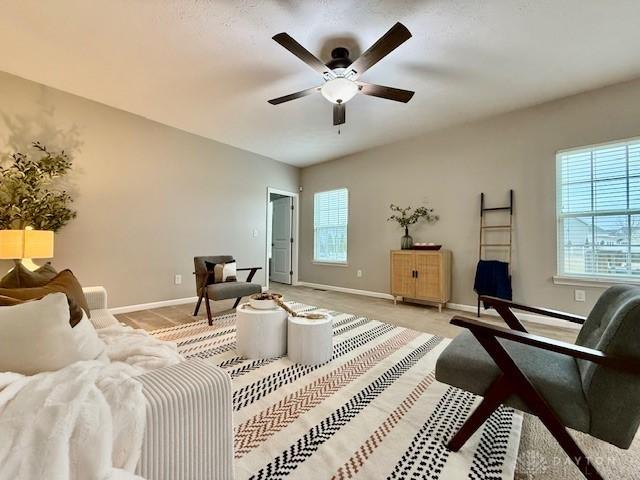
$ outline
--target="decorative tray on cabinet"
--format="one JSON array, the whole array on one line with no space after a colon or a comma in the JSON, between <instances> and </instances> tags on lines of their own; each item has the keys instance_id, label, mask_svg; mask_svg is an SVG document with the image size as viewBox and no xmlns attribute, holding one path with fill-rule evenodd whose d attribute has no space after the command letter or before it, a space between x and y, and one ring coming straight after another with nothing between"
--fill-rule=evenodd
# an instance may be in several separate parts
<instances>
[{"instance_id":1,"label":"decorative tray on cabinet","mask_svg":"<svg viewBox=\"0 0 640 480\"><path fill-rule=\"evenodd\" d=\"M442 245L428 244L414 244L411 248L411 249L416 250L440 250L442 247Z\"/></svg>"}]
</instances>

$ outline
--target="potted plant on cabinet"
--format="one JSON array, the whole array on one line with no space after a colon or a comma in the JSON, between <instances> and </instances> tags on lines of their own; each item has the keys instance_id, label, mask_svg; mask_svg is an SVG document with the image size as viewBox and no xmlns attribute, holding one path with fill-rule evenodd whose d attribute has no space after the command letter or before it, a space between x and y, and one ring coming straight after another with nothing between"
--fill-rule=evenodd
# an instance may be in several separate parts
<instances>
[{"instance_id":1,"label":"potted plant on cabinet","mask_svg":"<svg viewBox=\"0 0 640 480\"><path fill-rule=\"evenodd\" d=\"M429 223L434 223L439 220L439 216L434 214L433 208L419 207L414 210L411 206L403 208L391 203L390 208L393 213L386 221L396 221L405 231L405 235L401 239L401 249L410 249L413 245L413 240L409 233L408 227L423 219Z\"/></svg>"}]
</instances>

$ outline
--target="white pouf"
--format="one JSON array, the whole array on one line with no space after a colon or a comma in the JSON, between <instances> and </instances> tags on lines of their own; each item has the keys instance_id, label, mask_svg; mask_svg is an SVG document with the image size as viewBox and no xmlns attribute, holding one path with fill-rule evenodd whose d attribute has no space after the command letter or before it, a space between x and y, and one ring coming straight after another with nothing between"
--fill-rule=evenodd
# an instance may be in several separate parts
<instances>
[{"instance_id":1,"label":"white pouf","mask_svg":"<svg viewBox=\"0 0 640 480\"><path fill-rule=\"evenodd\" d=\"M327 362L331 359L333 351L333 327L331 315L327 315L325 319L309 319L302 317L294 317L290 316L288 320L288 356L293 362L305 365L317 365Z\"/></svg>"},{"instance_id":2,"label":"white pouf","mask_svg":"<svg viewBox=\"0 0 640 480\"><path fill-rule=\"evenodd\" d=\"M236 308L236 350L238 355L247 359L255 359L274 358L287 354L287 313L280 308L269 310L260 310L252 308L247 302Z\"/></svg>"}]
</instances>

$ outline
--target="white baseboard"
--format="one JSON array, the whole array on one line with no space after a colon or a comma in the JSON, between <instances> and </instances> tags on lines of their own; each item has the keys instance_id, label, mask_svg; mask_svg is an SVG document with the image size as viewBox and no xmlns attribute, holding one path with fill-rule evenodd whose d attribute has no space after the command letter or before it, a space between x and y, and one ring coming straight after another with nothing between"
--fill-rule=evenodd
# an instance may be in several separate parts
<instances>
[{"instance_id":1,"label":"white baseboard","mask_svg":"<svg viewBox=\"0 0 640 480\"><path fill-rule=\"evenodd\" d=\"M355 289L343 287L328 285L300 281L295 285L299 286L303 286L317 289L335 291L352 294L385 299L393 300L393 296L387 293L378 292Z\"/></svg>"},{"instance_id":2,"label":"white baseboard","mask_svg":"<svg viewBox=\"0 0 640 480\"><path fill-rule=\"evenodd\" d=\"M110 313L114 314L120 314L151 309L177 305L181 305L191 303L195 303L199 298L195 296L193 297L182 298L162 301L153 302L142 304L130 305L119 307L109 309ZM262 291L266 292L266 287L262 286Z\"/></svg>"},{"instance_id":3,"label":"white baseboard","mask_svg":"<svg viewBox=\"0 0 640 480\"><path fill-rule=\"evenodd\" d=\"M299 281L296 285L319 289L372 297L392 300L395 298L390 294L386 293L362 290L336 286ZM516 316L522 321L535 323L558 327L580 330L581 325L566 321L557 319L553 319L538 315L516 312ZM447 303L445 308L467 312L477 312L477 306L454 303ZM482 309L481 313L493 316L499 316L494 309L486 310Z\"/></svg>"},{"instance_id":4,"label":"white baseboard","mask_svg":"<svg viewBox=\"0 0 640 480\"><path fill-rule=\"evenodd\" d=\"M148 303L111 308L109 309L110 313L114 314L120 314L157 308L169 306L180 305L191 303L195 303L199 297L195 297L182 298Z\"/></svg>"}]
</instances>

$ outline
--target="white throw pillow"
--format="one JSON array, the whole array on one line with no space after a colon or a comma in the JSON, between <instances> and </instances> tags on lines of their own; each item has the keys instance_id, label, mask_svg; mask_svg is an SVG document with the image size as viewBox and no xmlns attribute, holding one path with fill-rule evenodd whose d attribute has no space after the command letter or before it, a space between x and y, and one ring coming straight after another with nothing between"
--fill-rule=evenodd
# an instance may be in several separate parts
<instances>
[{"instance_id":1,"label":"white throw pillow","mask_svg":"<svg viewBox=\"0 0 640 480\"><path fill-rule=\"evenodd\" d=\"M214 272L215 283L233 282L237 281L236 270L236 264L235 260L230 262L215 265Z\"/></svg>"},{"instance_id":2,"label":"white throw pillow","mask_svg":"<svg viewBox=\"0 0 640 480\"><path fill-rule=\"evenodd\" d=\"M85 312L83 312L83 316L80 322L71 329L73 333L76 344L76 347L82 360L107 359L106 354L106 344L99 338L95 328L87 316Z\"/></svg>"},{"instance_id":3,"label":"white throw pillow","mask_svg":"<svg viewBox=\"0 0 640 480\"><path fill-rule=\"evenodd\" d=\"M235 261L233 262L225 263L224 266L222 276L222 282L236 281L237 276L236 273L236 265Z\"/></svg>"},{"instance_id":4,"label":"white throw pillow","mask_svg":"<svg viewBox=\"0 0 640 480\"><path fill-rule=\"evenodd\" d=\"M30 375L45 371L55 371L77 361L86 360L92 347L87 332L81 330L79 335L75 335L69 323L70 314L66 295L62 293L49 294L42 299L8 307L0 307L0 371L9 371ZM79 349L77 337L85 339L80 343L86 344L84 353Z\"/></svg>"}]
</instances>

